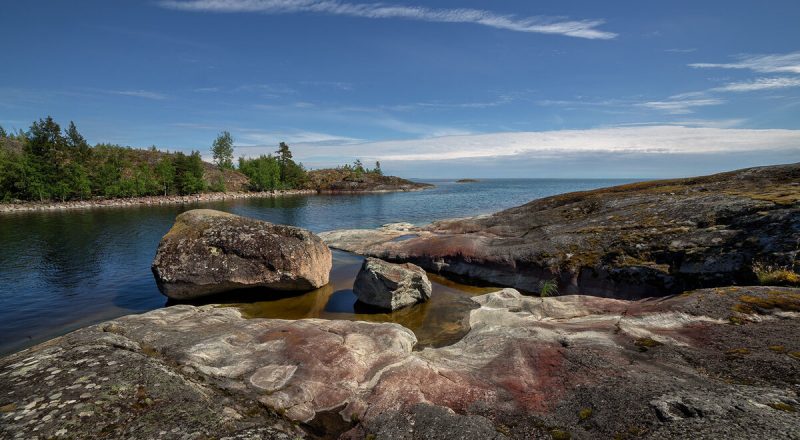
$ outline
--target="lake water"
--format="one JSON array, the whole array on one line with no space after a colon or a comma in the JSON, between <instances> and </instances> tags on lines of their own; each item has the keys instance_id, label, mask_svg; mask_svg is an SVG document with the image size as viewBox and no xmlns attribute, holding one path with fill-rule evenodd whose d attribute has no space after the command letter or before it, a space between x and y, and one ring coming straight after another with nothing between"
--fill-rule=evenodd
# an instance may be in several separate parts
<instances>
[{"instance_id":1,"label":"lake water","mask_svg":"<svg viewBox=\"0 0 800 440\"><path fill-rule=\"evenodd\" d=\"M420 224L440 219L490 213L550 195L626 183L632 180L493 179L461 184L451 181L431 181L436 188L419 192L352 195L319 195L237 200L197 204L126 208L101 208L60 212L0 214L0 354L12 352L81 327L127 314L142 312L169 305L156 286L150 267L159 240L170 228L176 215L186 210L201 207L217 209L272 222L300 226L316 232L344 228L372 228L386 223L403 221ZM432 277L434 289L432 302L390 313L379 313L359 309L351 289L361 258L344 252L334 252L334 266L329 286L301 295L289 296L250 291L229 300L249 317L278 317L292 319L314 317L398 322L416 331L421 346L447 344L463 335L465 315L473 305L468 297L488 291Z\"/></svg>"}]
</instances>

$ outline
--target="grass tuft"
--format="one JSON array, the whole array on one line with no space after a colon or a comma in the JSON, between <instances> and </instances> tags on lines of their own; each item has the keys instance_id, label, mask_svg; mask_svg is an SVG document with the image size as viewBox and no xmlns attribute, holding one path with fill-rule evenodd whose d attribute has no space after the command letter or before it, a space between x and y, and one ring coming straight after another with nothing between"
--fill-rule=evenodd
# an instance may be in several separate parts
<instances>
[{"instance_id":1,"label":"grass tuft","mask_svg":"<svg viewBox=\"0 0 800 440\"><path fill-rule=\"evenodd\" d=\"M634 341L634 345L638 346L640 351L645 352L650 348L658 347L664 344L660 342L648 337L642 337L644 338L639 338Z\"/></svg>"},{"instance_id":2,"label":"grass tuft","mask_svg":"<svg viewBox=\"0 0 800 440\"><path fill-rule=\"evenodd\" d=\"M548 297L558 295L558 287L557 282L554 278L550 280L540 281L538 286L539 288L539 293L541 298Z\"/></svg>"},{"instance_id":3,"label":"grass tuft","mask_svg":"<svg viewBox=\"0 0 800 440\"><path fill-rule=\"evenodd\" d=\"M774 266L758 262L754 262L752 266L754 272L758 278L760 285L781 286L800 286L800 275L792 270L787 266Z\"/></svg>"},{"instance_id":4,"label":"grass tuft","mask_svg":"<svg viewBox=\"0 0 800 440\"><path fill-rule=\"evenodd\" d=\"M797 409L791 405L782 402L779 402L775 403L766 404L774 409L787 412L797 412Z\"/></svg>"}]
</instances>

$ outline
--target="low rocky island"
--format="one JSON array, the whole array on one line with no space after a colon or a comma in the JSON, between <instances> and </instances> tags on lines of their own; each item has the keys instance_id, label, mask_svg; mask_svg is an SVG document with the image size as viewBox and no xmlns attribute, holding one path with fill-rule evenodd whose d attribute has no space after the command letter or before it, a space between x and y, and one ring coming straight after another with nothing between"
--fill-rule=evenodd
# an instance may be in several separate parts
<instances>
[{"instance_id":1,"label":"low rocky island","mask_svg":"<svg viewBox=\"0 0 800 440\"><path fill-rule=\"evenodd\" d=\"M91 438L262 439L280 438L407 439L800 438L800 295L797 260L800 232L800 164L742 170L706 177L642 183L545 198L489 216L442 221L423 227L398 223L374 230L334 231L320 235L330 246L399 263L412 262L434 273L513 287L471 298L475 307L468 312L468 333L448 346L419 347L415 333L399 324L317 319L250 319L237 307L216 304L172 306L91 326L0 359L0 438ZM243 250L225 247L243 237L212 226L218 220L270 232L272 227L225 214L189 212L164 239L202 250L193 264L209 264L223 252L236 259ZM547 297L542 282L554 281L562 296ZM175 248L176 262L193 255ZM281 258L292 259L293 252L280 250Z\"/></svg>"},{"instance_id":2,"label":"low rocky island","mask_svg":"<svg viewBox=\"0 0 800 440\"><path fill-rule=\"evenodd\" d=\"M456 180L456 183L475 183L480 181L478 179L470 178L462 178L464 179L460 179Z\"/></svg>"},{"instance_id":3,"label":"low rocky island","mask_svg":"<svg viewBox=\"0 0 800 440\"><path fill-rule=\"evenodd\" d=\"M431 184L412 181L394 176L387 176L376 173L356 173L346 169L322 169L308 172L308 180L304 187L323 193L349 193L374 192L414 191L432 188Z\"/></svg>"}]
</instances>

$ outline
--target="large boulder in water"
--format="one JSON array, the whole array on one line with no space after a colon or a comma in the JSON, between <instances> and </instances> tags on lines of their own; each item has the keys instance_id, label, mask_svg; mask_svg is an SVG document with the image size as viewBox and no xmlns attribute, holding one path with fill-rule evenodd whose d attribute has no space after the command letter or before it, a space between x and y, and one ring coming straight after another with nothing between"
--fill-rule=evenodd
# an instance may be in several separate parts
<instances>
[{"instance_id":1,"label":"large boulder in water","mask_svg":"<svg viewBox=\"0 0 800 440\"><path fill-rule=\"evenodd\" d=\"M152 269L161 292L172 299L189 299L239 288L258 287L288 291L303 291L320 287L328 283L332 262L331 252L318 236L301 228L275 224L208 209L197 209L180 214L171 230L162 238L152 265Z\"/></svg>"},{"instance_id":2,"label":"large boulder in water","mask_svg":"<svg viewBox=\"0 0 800 440\"><path fill-rule=\"evenodd\" d=\"M366 304L385 309L394 310L428 300L431 296L432 286L424 270L420 267L411 263L399 264L394 264L375 258L366 258L358 274L354 284L354 292L360 301Z\"/></svg>"}]
</instances>

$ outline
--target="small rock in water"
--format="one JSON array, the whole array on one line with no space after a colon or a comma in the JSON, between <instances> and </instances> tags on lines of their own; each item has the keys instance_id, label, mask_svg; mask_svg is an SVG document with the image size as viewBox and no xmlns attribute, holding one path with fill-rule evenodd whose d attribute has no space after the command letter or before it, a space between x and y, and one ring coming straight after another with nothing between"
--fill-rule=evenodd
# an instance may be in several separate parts
<instances>
[{"instance_id":1,"label":"small rock in water","mask_svg":"<svg viewBox=\"0 0 800 440\"><path fill-rule=\"evenodd\" d=\"M432 286L424 270L420 267L411 263L399 264L394 264L375 258L366 258L356 278L353 290L360 301L366 304L385 309L394 310L428 300L431 296Z\"/></svg>"}]
</instances>

